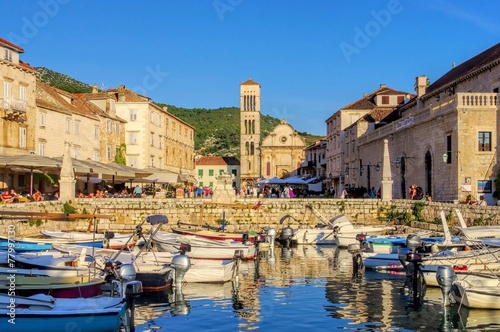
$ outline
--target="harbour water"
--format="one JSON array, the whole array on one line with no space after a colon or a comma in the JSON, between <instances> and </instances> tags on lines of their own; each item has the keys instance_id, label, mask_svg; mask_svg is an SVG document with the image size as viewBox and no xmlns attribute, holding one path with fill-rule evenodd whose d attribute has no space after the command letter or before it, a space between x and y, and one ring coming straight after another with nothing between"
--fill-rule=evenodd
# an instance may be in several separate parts
<instances>
[{"instance_id":1,"label":"harbour water","mask_svg":"<svg viewBox=\"0 0 500 332\"><path fill-rule=\"evenodd\" d=\"M428 331L500 331L500 314L494 310L470 310L456 306L445 309L442 304L442 296L439 288L428 288L424 303L418 306L412 305L404 289L404 275L369 271L357 278L353 278L351 255L344 249L320 246L299 246L291 249L277 247L272 250L260 253L260 258L255 262L242 263L237 280L220 284L184 284L181 288L162 293L143 294L138 300L135 315L136 331L288 331Z\"/></svg>"}]
</instances>

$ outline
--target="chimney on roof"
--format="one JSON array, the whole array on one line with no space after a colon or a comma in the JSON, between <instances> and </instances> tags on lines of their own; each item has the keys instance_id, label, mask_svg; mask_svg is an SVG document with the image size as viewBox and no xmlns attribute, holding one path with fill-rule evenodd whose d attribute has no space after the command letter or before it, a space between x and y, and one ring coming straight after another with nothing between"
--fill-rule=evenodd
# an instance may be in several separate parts
<instances>
[{"instance_id":1,"label":"chimney on roof","mask_svg":"<svg viewBox=\"0 0 500 332\"><path fill-rule=\"evenodd\" d=\"M125 85L119 85L118 88L118 102L124 102L126 101L125 94Z\"/></svg>"},{"instance_id":2,"label":"chimney on roof","mask_svg":"<svg viewBox=\"0 0 500 332\"><path fill-rule=\"evenodd\" d=\"M168 107L166 106L164 106L163 109L165 112L168 112Z\"/></svg>"},{"instance_id":3,"label":"chimney on roof","mask_svg":"<svg viewBox=\"0 0 500 332\"><path fill-rule=\"evenodd\" d=\"M365 91L363 94L363 97L366 97L367 95Z\"/></svg>"},{"instance_id":4,"label":"chimney on roof","mask_svg":"<svg viewBox=\"0 0 500 332\"><path fill-rule=\"evenodd\" d=\"M380 88L386 88L387 87L386 84L380 84Z\"/></svg>"},{"instance_id":5,"label":"chimney on roof","mask_svg":"<svg viewBox=\"0 0 500 332\"><path fill-rule=\"evenodd\" d=\"M452 64L452 69L456 67L454 66L456 66L454 62Z\"/></svg>"},{"instance_id":6,"label":"chimney on roof","mask_svg":"<svg viewBox=\"0 0 500 332\"><path fill-rule=\"evenodd\" d=\"M98 93L98 87L96 83L95 82L92 88L92 92L93 94Z\"/></svg>"},{"instance_id":7,"label":"chimney on roof","mask_svg":"<svg viewBox=\"0 0 500 332\"><path fill-rule=\"evenodd\" d=\"M425 76L417 76L416 79L416 89L417 97L419 98L425 94L426 93L427 83L427 77Z\"/></svg>"}]
</instances>

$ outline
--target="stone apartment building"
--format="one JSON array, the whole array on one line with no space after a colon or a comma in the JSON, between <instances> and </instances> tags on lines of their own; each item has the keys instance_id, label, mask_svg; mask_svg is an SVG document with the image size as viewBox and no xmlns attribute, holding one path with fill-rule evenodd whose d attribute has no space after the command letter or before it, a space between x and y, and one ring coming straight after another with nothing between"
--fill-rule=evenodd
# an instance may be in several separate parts
<instances>
[{"instance_id":1,"label":"stone apartment building","mask_svg":"<svg viewBox=\"0 0 500 332\"><path fill-rule=\"evenodd\" d=\"M416 95L400 104L389 116L379 122L380 126L373 126L367 130L363 128L367 119L359 120L341 133L355 136L352 140L348 139L345 143L356 144L349 147L353 156L340 161L338 168L342 167L352 169L358 168L356 176L351 183L355 186L367 186L367 174L359 172L361 165L378 163L382 158L384 138L389 142L390 166L393 198L407 198L409 185L416 184L438 201L464 201L467 195L477 197L483 194L490 205L495 203L492 194L495 189L493 184L498 170L498 95L500 87L500 43L457 66L453 65L449 71L429 85L426 77L420 76L415 79ZM380 183L381 172L371 172L371 186Z\"/></svg>"},{"instance_id":2,"label":"stone apartment building","mask_svg":"<svg viewBox=\"0 0 500 332\"><path fill-rule=\"evenodd\" d=\"M142 169L147 168L155 168L185 175L186 181L193 181L193 175L195 167L194 160L194 142L195 128L171 114L168 110L151 102L150 98L134 92L122 85L115 89L109 89L106 93L116 99L116 114L127 121L125 126L126 154L127 165Z\"/></svg>"},{"instance_id":3,"label":"stone apartment building","mask_svg":"<svg viewBox=\"0 0 500 332\"><path fill-rule=\"evenodd\" d=\"M327 143L326 138L324 138L310 145L304 149L304 160L301 166L300 175L301 176L317 177L326 180L326 183L330 183L333 177L333 175L330 177L326 172L327 159L326 158L326 149Z\"/></svg>"},{"instance_id":4,"label":"stone apartment building","mask_svg":"<svg viewBox=\"0 0 500 332\"><path fill-rule=\"evenodd\" d=\"M26 154L35 149L34 128L36 103L35 105L36 75L36 70L20 60L20 54L25 52L22 48L4 39L0 38L0 126L1 130L0 135L0 154L5 155L9 155Z\"/></svg>"},{"instance_id":5,"label":"stone apartment building","mask_svg":"<svg viewBox=\"0 0 500 332\"><path fill-rule=\"evenodd\" d=\"M217 177L225 173L232 175L232 187L239 187L240 183L240 163L238 159L234 157L224 156L226 157L218 156L203 156L196 160L196 167L195 171L197 180L200 187L208 186L213 188L217 182Z\"/></svg>"},{"instance_id":6,"label":"stone apartment building","mask_svg":"<svg viewBox=\"0 0 500 332\"><path fill-rule=\"evenodd\" d=\"M358 138L366 133L384 125L391 120L391 114L397 106L410 99L411 93L398 91L388 87L384 84L380 84L379 88L337 111L326 120L327 127L326 172L330 178L331 185L339 195L345 186L362 186L359 178L363 172L369 179L373 173L382 162L382 147L371 158L363 160L359 157Z\"/></svg>"}]
</instances>

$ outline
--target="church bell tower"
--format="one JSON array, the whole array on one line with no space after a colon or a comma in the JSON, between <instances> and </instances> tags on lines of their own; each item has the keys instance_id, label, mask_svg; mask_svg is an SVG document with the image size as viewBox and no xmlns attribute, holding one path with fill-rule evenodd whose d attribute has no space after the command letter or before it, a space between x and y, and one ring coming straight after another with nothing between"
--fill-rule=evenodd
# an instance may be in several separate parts
<instances>
[{"instance_id":1,"label":"church bell tower","mask_svg":"<svg viewBox=\"0 0 500 332\"><path fill-rule=\"evenodd\" d=\"M241 187L252 186L259 178L262 174L261 154L260 145L260 84L250 79L240 84L240 171Z\"/></svg>"}]
</instances>

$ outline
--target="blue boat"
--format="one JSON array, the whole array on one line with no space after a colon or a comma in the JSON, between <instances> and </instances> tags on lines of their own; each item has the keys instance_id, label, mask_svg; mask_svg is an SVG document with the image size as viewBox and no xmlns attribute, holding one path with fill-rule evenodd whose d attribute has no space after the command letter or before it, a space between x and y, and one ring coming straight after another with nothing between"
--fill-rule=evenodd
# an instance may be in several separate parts
<instances>
[{"instance_id":1,"label":"blue boat","mask_svg":"<svg viewBox=\"0 0 500 332\"><path fill-rule=\"evenodd\" d=\"M51 296L39 294L28 297L12 296L5 294L0 294L0 304L3 306L0 309L0 315L4 318L0 320L0 331L31 331L44 332L65 331L72 326L82 332L100 332L117 331L122 323L127 310L127 303L120 298L114 297L76 298L71 299L59 298L56 299ZM12 310L8 307L11 306Z\"/></svg>"},{"instance_id":2,"label":"blue boat","mask_svg":"<svg viewBox=\"0 0 500 332\"><path fill-rule=\"evenodd\" d=\"M103 248L103 239L95 240L96 241L86 240L62 239L32 238L19 238L15 237L9 238L2 236L0 236L0 250L15 250L16 252L39 251L44 251L52 249L52 244L71 244L75 245L88 246L98 248Z\"/></svg>"}]
</instances>

